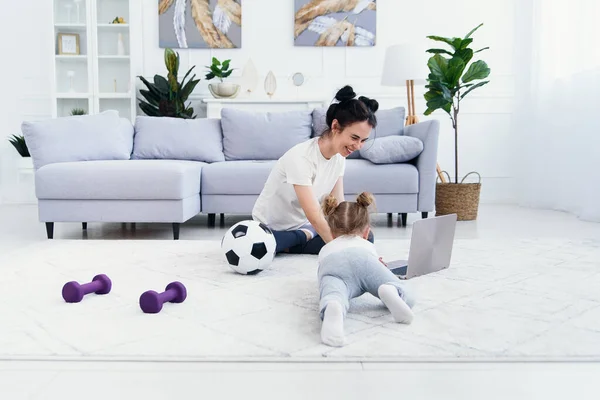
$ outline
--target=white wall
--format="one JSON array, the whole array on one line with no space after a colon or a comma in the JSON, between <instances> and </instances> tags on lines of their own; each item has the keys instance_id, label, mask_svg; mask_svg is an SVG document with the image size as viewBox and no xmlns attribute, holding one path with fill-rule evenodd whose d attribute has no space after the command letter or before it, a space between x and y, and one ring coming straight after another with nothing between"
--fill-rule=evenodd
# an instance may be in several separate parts
<instances>
[{"instance_id":1,"label":"white wall","mask_svg":"<svg viewBox=\"0 0 600 400\"><path fill-rule=\"evenodd\" d=\"M204 79L205 67L213 56L232 59L232 66L237 68L231 79L238 79L242 69L250 56L262 76L256 94L262 96L262 80L270 69L276 74L278 87L275 97L297 94L290 80L293 73L302 71L307 81L300 89L299 96L331 99L339 87L350 83L358 93L379 99L382 109L406 104L405 88L381 87L379 81L386 46L400 42L419 42L431 47L440 46L435 42L425 39L425 35L461 36L480 23L486 24L475 34L474 47L491 46L490 50L480 54L492 69L491 83L473 93L462 103L459 126L459 177L476 169L483 177L482 202L512 202L509 155L511 135L510 130L514 88L513 49L515 18L517 0L498 1L458 0L432 0L425 2L393 1L378 1L377 20L377 45L371 48L325 48L293 46L294 0L243 0L242 48L229 50L180 49L182 74L195 64L197 76L202 78L195 94L194 107L199 107L198 96L210 96ZM17 64L2 62L3 71L15 79L5 79L5 84L14 85L12 98L2 97L2 131L7 136L17 131L21 120L47 118L51 112L49 93L51 77L44 66L52 61L52 29L49 17L52 7L49 0L35 0L28 4L18 2L14 5L21 10L0 16L2 33L19 40L3 41L2 46L9 45ZM156 72L164 76L163 49L158 47L157 0L133 0L138 14L131 15L133 46L137 46L134 66L136 75L153 76ZM442 122L439 151L439 165L452 174L454 162L453 133L448 115L439 111L427 118L421 114L426 109L422 94L425 88L417 87L417 111L420 119L437 118ZM0 188L4 202L22 201L14 182L14 152L4 140L0 147L2 171ZM14 19L12 15L26 15L27 18ZM36 13L25 12L36 8Z\"/></svg>"}]
</instances>

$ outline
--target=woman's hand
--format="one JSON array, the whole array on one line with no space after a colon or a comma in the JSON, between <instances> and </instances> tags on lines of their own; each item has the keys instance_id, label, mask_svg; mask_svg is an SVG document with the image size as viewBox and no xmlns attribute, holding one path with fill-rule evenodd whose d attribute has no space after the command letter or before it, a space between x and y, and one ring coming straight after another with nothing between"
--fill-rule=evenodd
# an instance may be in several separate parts
<instances>
[{"instance_id":1,"label":"woman's hand","mask_svg":"<svg viewBox=\"0 0 600 400\"><path fill-rule=\"evenodd\" d=\"M312 189L312 186L294 185L295 192L301 206L308 220L324 241L326 243L330 242L333 238L329 226L322 213L320 205L317 200Z\"/></svg>"}]
</instances>

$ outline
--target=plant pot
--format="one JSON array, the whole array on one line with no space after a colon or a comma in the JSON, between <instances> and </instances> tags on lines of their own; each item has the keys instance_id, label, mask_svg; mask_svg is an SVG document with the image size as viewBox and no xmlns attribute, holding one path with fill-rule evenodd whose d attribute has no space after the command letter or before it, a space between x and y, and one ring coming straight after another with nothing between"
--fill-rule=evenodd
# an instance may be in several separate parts
<instances>
[{"instance_id":1,"label":"plant pot","mask_svg":"<svg viewBox=\"0 0 600 400\"><path fill-rule=\"evenodd\" d=\"M212 83L208 85L209 90L213 96L213 97L218 98L235 98L238 94L240 90L240 85L231 83L225 83L221 82L216 84Z\"/></svg>"},{"instance_id":2,"label":"plant pot","mask_svg":"<svg viewBox=\"0 0 600 400\"><path fill-rule=\"evenodd\" d=\"M17 162L17 168L20 170L26 170L33 169L33 162L31 157L20 157Z\"/></svg>"},{"instance_id":3,"label":"plant pot","mask_svg":"<svg viewBox=\"0 0 600 400\"><path fill-rule=\"evenodd\" d=\"M457 214L457 220L462 221L468 221L477 219L479 201L480 197L481 179L479 175L479 183L463 183L465 178L472 173L468 173L460 183L436 183L436 196L435 200L436 216L440 215Z\"/></svg>"}]
</instances>

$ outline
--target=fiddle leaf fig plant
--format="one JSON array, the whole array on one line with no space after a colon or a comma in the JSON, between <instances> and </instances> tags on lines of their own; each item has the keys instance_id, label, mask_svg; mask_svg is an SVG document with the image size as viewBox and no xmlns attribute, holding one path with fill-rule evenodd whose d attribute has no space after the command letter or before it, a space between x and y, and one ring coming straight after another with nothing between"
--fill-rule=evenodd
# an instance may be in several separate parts
<instances>
[{"instance_id":1,"label":"fiddle leaf fig plant","mask_svg":"<svg viewBox=\"0 0 600 400\"><path fill-rule=\"evenodd\" d=\"M472 34L484 24L480 24L472 30L463 38L449 38L438 36L426 36L429 39L447 44L451 49L433 48L426 50L433 55L428 61L429 74L427 80L428 84L424 87L428 89L424 96L427 108L424 114L429 115L440 108L450 116L455 136L455 183L458 183L458 118L460 110L460 102L472 91L489 83L488 77L490 73L490 69L484 60L478 60L470 63L475 54L490 48L486 46L475 51L469 47L473 41Z\"/></svg>"}]
</instances>

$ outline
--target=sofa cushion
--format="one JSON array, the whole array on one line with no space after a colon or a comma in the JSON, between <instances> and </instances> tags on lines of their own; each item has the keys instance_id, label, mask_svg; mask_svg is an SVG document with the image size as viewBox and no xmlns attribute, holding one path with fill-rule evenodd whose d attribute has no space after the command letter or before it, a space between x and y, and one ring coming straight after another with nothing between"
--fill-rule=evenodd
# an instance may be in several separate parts
<instances>
[{"instance_id":1,"label":"sofa cushion","mask_svg":"<svg viewBox=\"0 0 600 400\"><path fill-rule=\"evenodd\" d=\"M377 164L396 163L405 162L413 159L419 155L423 150L424 146L422 141L415 137L394 135L385 137L372 139L368 140L360 150L360 153L363 158Z\"/></svg>"},{"instance_id":2,"label":"sofa cushion","mask_svg":"<svg viewBox=\"0 0 600 400\"><path fill-rule=\"evenodd\" d=\"M223 133L223 147L226 160L275 160L282 156L285 152L295 145L309 139L311 135L311 111L263 112L248 111L228 108L224 108L221 112L221 121Z\"/></svg>"},{"instance_id":3,"label":"sofa cushion","mask_svg":"<svg viewBox=\"0 0 600 400\"><path fill-rule=\"evenodd\" d=\"M210 162L224 161L221 124L219 119L187 119L168 117L137 116L134 128L135 132L132 159L164 159L187 160Z\"/></svg>"},{"instance_id":4,"label":"sofa cushion","mask_svg":"<svg viewBox=\"0 0 600 400\"><path fill-rule=\"evenodd\" d=\"M127 119L119 117L118 112L112 110L93 115L70 116L50 119L34 122L22 122L22 129L35 169L51 163L75 161L102 160L129 160L133 146L133 126Z\"/></svg>"},{"instance_id":5,"label":"sofa cushion","mask_svg":"<svg viewBox=\"0 0 600 400\"><path fill-rule=\"evenodd\" d=\"M233 195L240 194L252 194L256 195L260 194L269 175L276 162L273 160L269 161L231 161L206 165L202 170L202 179L201 194L229 194Z\"/></svg>"},{"instance_id":6,"label":"sofa cushion","mask_svg":"<svg viewBox=\"0 0 600 400\"><path fill-rule=\"evenodd\" d=\"M111 160L105 161L68 162L47 165L36 171L35 178L36 195L38 199L88 199L105 200L118 199L122 200L133 199L149 199L174 200L183 199L200 193L201 170L206 164L201 162L168 160Z\"/></svg>"},{"instance_id":7,"label":"sofa cushion","mask_svg":"<svg viewBox=\"0 0 600 400\"><path fill-rule=\"evenodd\" d=\"M397 164L387 164L377 165L367 160L360 159L358 160L347 160L344 179L344 193L358 194L364 191L370 192L374 194L389 194L404 193L409 194L418 193L419 183L419 179L418 171L414 165L409 163Z\"/></svg>"}]
</instances>

